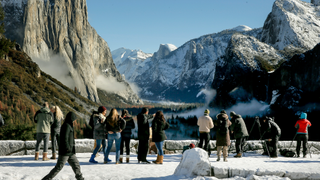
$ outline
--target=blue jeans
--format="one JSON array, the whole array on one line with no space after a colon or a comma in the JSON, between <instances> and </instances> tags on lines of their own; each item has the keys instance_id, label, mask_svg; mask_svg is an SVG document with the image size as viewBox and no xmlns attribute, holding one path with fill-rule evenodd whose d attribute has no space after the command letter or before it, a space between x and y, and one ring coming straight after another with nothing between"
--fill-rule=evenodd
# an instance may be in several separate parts
<instances>
[{"instance_id":1,"label":"blue jeans","mask_svg":"<svg viewBox=\"0 0 320 180\"><path fill-rule=\"evenodd\" d=\"M158 151L158 155L160 155L160 156L164 154L163 151L163 147L164 141L159 141L161 142L155 142L156 147Z\"/></svg>"},{"instance_id":2,"label":"blue jeans","mask_svg":"<svg viewBox=\"0 0 320 180\"><path fill-rule=\"evenodd\" d=\"M102 143L102 149L104 156L104 161L107 161L106 156L106 143L105 139L96 139L96 147L93 152L94 157L98 152L99 148L100 149Z\"/></svg>"},{"instance_id":3,"label":"blue jeans","mask_svg":"<svg viewBox=\"0 0 320 180\"><path fill-rule=\"evenodd\" d=\"M112 147L114 141L115 141L116 149L116 162L119 162L120 151L121 137L121 133L119 132L120 133L108 134L108 146L106 152L106 158L108 158L108 156Z\"/></svg>"}]
</instances>

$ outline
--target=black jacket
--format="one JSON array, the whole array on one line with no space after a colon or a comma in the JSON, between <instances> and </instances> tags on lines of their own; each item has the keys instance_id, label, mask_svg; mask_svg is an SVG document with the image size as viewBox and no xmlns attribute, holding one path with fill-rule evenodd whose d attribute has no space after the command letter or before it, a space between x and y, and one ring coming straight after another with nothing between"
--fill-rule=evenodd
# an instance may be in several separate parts
<instances>
[{"instance_id":1,"label":"black jacket","mask_svg":"<svg viewBox=\"0 0 320 180\"><path fill-rule=\"evenodd\" d=\"M262 128L263 137L261 138L272 138L276 136L281 136L281 130L279 126L272 120L267 120L267 121L261 124Z\"/></svg>"},{"instance_id":2,"label":"black jacket","mask_svg":"<svg viewBox=\"0 0 320 180\"><path fill-rule=\"evenodd\" d=\"M167 138L165 134L165 131L164 130L168 129L170 126L168 122L165 122L161 120L155 119L154 119L152 123L152 141L155 142L160 142L166 140Z\"/></svg>"},{"instance_id":3,"label":"black jacket","mask_svg":"<svg viewBox=\"0 0 320 180\"><path fill-rule=\"evenodd\" d=\"M138 139L141 140L148 140L150 135L149 124L148 120L153 118L153 115L148 115L140 113L137 116L138 132Z\"/></svg>"},{"instance_id":4,"label":"black jacket","mask_svg":"<svg viewBox=\"0 0 320 180\"><path fill-rule=\"evenodd\" d=\"M241 116L241 115L236 114L236 116L235 114L231 120L232 125L230 127L230 131L233 131L234 137L235 138L241 138L247 136L248 136L248 132L246 126L246 125L242 117Z\"/></svg>"},{"instance_id":5,"label":"black jacket","mask_svg":"<svg viewBox=\"0 0 320 180\"><path fill-rule=\"evenodd\" d=\"M54 134L52 133L59 134L60 134L61 124L61 120L58 120L56 117L56 113L53 113L54 122L53 123L51 126L51 133Z\"/></svg>"},{"instance_id":6,"label":"black jacket","mask_svg":"<svg viewBox=\"0 0 320 180\"><path fill-rule=\"evenodd\" d=\"M2 116L1 115L0 113L0 127L3 126L4 126L4 121Z\"/></svg>"},{"instance_id":7,"label":"black jacket","mask_svg":"<svg viewBox=\"0 0 320 180\"><path fill-rule=\"evenodd\" d=\"M121 130L125 129L126 125L126 121L122 118L119 115L118 120L116 124L112 126L109 122L107 118L105 122L107 131L111 131L115 133L119 132Z\"/></svg>"},{"instance_id":8,"label":"black jacket","mask_svg":"<svg viewBox=\"0 0 320 180\"><path fill-rule=\"evenodd\" d=\"M126 125L125 127L121 133L121 137L130 138L131 138L132 130L133 129L135 128L135 124L133 118L131 117L125 116L127 117L122 118L126 121Z\"/></svg>"},{"instance_id":9,"label":"black jacket","mask_svg":"<svg viewBox=\"0 0 320 180\"><path fill-rule=\"evenodd\" d=\"M76 116L73 112L69 112L66 116L65 122L63 124L61 128L60 137L59 155L64 156L70 156L76 153L75 150L74 130L73 125L73 120L74 122L77 118Z\"/></svg>"}]
</instances>

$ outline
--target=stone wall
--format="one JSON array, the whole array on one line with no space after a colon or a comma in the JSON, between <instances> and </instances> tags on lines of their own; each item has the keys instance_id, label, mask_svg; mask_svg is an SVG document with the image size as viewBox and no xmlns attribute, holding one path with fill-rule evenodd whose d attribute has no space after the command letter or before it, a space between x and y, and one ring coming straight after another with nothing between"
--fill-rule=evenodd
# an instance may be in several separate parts
<instances>
[{"instance_id":1,"label":"stone wall","mask_svg":"<svg viewBox=\"0 0 320 180\"><path fill-rule=\"evenodd\" d=\"M5 156L9 155L11 156L30 155L34 155L35 149L36 141L31 141L9 140L0 141L0 156ZM196 140L166 140L164 143L165 154L174 153L182 153L184 146L188 146L190 143L194 143L197 147L198 141ZM93 152L94 143L94 139L76 139L76 153L89 153ZM247 146L246 145L248 151L255 151L259 154L262 149L262 141L248 141ZM320 142L308 141L308 147L311 147L310 152L314 154L320 154ZM292 147L289 149L295 150L296 142L288 141L279 141L279 148L287 148ZM137 153L138 141L132 139L130 143L130 148L132 153ZM216 140L210 141L211 150L214 151L216 150ZM231 152L235 151L235 142L232 139L230 149ZM49 143L49 149L48 154L51 154L51 140ZM40 146L41 150L39 151L42 155L43 141ZM115 151L115 144L110 151Z\"/></svg>"}]
</instances>

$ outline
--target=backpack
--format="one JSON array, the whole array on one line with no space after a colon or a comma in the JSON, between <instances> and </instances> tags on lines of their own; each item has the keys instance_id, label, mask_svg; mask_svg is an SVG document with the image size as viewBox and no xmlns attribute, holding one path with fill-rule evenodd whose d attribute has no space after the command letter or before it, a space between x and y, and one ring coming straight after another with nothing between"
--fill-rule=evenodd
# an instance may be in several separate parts
<instances>
[{"instance_id":1,"label":"backpack","mask_svg":"<svg viewBox=\"0 0 320 180\"><path fill-rule=\"evenodd\" d=\"M287 149L281 149L279 150L281 155L285 157L294 157L295 156L295 152L291 150Z\"/></svg>"},{"instance_id":2,"label":"backpack","mask_svg":"<svg viewBox=\"0 0 320 180\"><path fill-rule=\"evenodd\" d=\"M227 134L228 130L228 128L227 121L225 120L218 120L218 132L221 134Z\"/></svg>"},{"instance_id":3,"label":"backpack","mask_svg":"<svg viewBox=\"0 0 320 180\"><path fill-rule=\"evenodd\" d=\"M98 111L93 111L92 115L90 116L89 125L89 127L90 125L93 130L94 128L94 124L93 117L95 114L99 114Z\"/></svg>"}]
</instances>

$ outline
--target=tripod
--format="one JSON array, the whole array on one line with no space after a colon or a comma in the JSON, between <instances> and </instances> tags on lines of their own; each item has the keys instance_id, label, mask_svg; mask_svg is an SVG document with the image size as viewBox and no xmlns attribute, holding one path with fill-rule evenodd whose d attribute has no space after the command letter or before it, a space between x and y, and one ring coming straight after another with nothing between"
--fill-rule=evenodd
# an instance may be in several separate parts
<instances>
[{"instance_id":1,"label":"tripod","mask_svg":"<svg viewBox=\"0 0 320 180\"><path fill-rule=\"evenodd\" d=\"M255 118L255 121L252 127L251 128L249 135L248 139L249 138L252 131L256 123L258 124L259 135L260 135L259 141L261 142L262 140L262 138L266 132L265 130L261 136L261 131L260 127L261 127L259 120L259 118L257 115ZM262 144L264 144L266 148L268 156L270 157L269 147L268 146L265 140L264 142L263 140Z\"/></svg>"}]
</instances>

